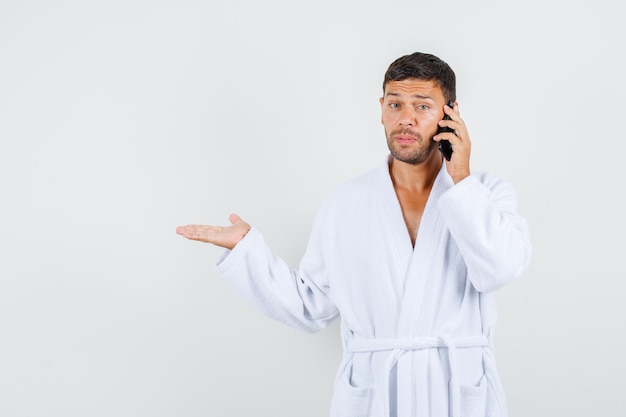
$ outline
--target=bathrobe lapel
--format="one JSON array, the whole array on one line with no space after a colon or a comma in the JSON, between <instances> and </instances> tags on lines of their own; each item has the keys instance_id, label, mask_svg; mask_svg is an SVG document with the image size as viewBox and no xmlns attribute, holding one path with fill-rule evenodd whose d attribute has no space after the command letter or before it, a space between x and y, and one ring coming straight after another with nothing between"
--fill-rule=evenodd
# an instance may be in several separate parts
<instances>
[{"instance_id":1,"label":"bathrobe lapel","mask_svg":"<svg viewBox=\"0 0 626 417\"><path fill-rule=\"evenodd\" d=\"M443 164L434 183L422 216L414 248L412 247L409 234L404 221L400 205L388 171L381 191L383 207L388 224L388 238L389 244L394 246L400 270L405 271L405 275L401 281L403 285L401 292L403 296L401 310L398 322L398 338L411 338L416 336L421 324L429 328L427 318L419 316L421 307L424 301L424 288L427 281L430 262L440 243L439 240L442 235L439 231L443 224L437 204L439 197L453 185L452 181Z\"/></svg>"},{"instance_id":2,"label":"bathrobe lapel","mask_svg":"<svg viewBox=\"0 0 626 417\"><path fill-rule=\"evenodd\" d=\"M406 283L406 279L413 254L413 250L410 237L403 216L400 204L394 189L389 170L387 166L382 172L379 190L380 199L378 201L381 203L383 215L387 224L386 231L386 240L392 248L396 256L394 260L397 264L398 270L403 271L404 275L402 279L393 281L402 283L403 287ZM404 288L401 288L400 294L404 294Z\"/></svg>"},{"instance_id":3,"label":"bathrobe lapel","mask_svg":"<svg viewBox=\"0 0 626 417\"><path fill-rule=\"evenodd\" d=\"M433 257L438 251L442 234L439 230L444 226L437 204L439 197L452 186L452 181L443 164L433 185L423 213L414 247L412 247L410 237L404 221L400 204L387 170L385 186L381 193L385 216L388 222L387 237L389 244L394 246L397 254L398 270L406 272L401 279L392 281L401 282L401 305L397 325L397 338L407 340L430 336L433 318L425 317L424 313L432 310L428 308L422 313L422 305L432 297L425 293L427 283L430 276L429 271ZM423 350L416 355L399 352L392 353L397 366L395 375L398 391L390 399L396 415L413 415L415 405L410 401L402 401L403 398L411 398L411 390L415 387L413 379L412 364L413 360L426 361L429 353ZM421 409L427 409L427 403L421 403L416 406Z\"/></svg>"}]
</instances>

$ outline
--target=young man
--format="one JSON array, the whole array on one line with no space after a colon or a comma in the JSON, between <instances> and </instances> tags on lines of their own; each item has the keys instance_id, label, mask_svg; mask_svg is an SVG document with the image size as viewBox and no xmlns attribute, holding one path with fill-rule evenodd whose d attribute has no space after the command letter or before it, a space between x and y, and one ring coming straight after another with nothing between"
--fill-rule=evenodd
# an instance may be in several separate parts
<instances>
[{"instance_id":1,"label":"young man","mask_svg":"<svg viewBox=\"0 0 626 417\"><path fill-rule=\"evenodd\" d=\"M531 253L526 221L517 214L514 188L493 175L470 173L470 137L455 100L455 74L447 64L431 54L416 53L394 60L385 74L381 102L382 120L390 153L387 163L339 187L322 206L315 221L307 250L298 269L292 272L282 260L272 255L259 232L234 214L229 227L191 225L178 228L176 232L187 238L212 243L229 249L217 263L217 269L246 298L267 315L289 325L307 331L320 330L340 316L344 356L336 379L331 412L332 417L399 416L503 417L507 415L503 390L497 373L492 339L496 316L492 292L524 273ZM453 151L449 160L444 159L437 146L443 140L449 141ZM453 131L438 133L440 127L447 127Z\"/></svg>"}]
</instances>

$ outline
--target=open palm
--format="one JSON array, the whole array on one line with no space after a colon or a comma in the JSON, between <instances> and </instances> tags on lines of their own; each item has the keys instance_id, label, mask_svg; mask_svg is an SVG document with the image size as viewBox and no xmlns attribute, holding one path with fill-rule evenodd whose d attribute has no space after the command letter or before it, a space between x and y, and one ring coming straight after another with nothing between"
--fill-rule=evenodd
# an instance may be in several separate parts
<instances>
[{"instance_id":1,"label":"open palm","mask_svg":"<svg viewBox=\"0 0 626 417\"><path fill-rule=\"evenodd\" d=\"M231 214L229 218L231 225L227 226L193 225L180 226L176 228L176 233L188 239L200 241L209 243L229 249L233 249L237 243L242 240L251 228L249 224L244 221L236 214Z\"/></svg>"}]
</instances>

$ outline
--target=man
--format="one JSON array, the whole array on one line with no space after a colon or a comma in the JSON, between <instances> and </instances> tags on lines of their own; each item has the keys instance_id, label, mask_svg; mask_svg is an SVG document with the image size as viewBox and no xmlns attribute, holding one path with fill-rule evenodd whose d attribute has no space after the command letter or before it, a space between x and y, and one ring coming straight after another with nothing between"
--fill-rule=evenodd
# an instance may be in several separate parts
<instances>
[{"instance_id":1,"label":"man","mask_svg":"<svg viewBox=\"0 0 626 417\"><path fill-rule=\"evenodd\" d=\"M332 417L397 416L506 417L504 394L495 366L493 336L496 315L492 292L525 272L531 252L526 223L516 212L516 197L513 188L493 175L470 173L470 138L456 102L455 74L447 64L431 54L416 53L394 60L385 74L381 102L382 120L390 153L386 164L340 186L321 207L315 221L307 249L298 269L292 272L282 260L272 255L259 232L234 214L229 227L191 225L178 228L176 232L187 238L212 243L229 249L217 263L217 270L246 298L267 315L294 327L309 331L320 330L340 316L344 354L335 384L331 413ZM454 150L448 162L438 150L438 143L447 139ZM438 132L446 127L453 131Z\"/></svg>"}]
</instances>

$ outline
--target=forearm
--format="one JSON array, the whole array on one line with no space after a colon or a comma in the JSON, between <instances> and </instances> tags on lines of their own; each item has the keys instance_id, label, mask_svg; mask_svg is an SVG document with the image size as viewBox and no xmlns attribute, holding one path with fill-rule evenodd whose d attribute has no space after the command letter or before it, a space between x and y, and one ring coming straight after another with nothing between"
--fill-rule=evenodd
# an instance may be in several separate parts
<instances>
[{"instance_id":1,"label":"forearm","mask_svg":"<svg viewBox=\"0 0 626 417\"><path fill-rule=\"evenodd\" d=\"M469 279L478 291L488 292L499 288L522 274L527 267L530 259L531 249L527 223L517 212L515 192L509 184L502 182L491 184L482 184L477 177L470 176L453 187L439 201L439 205L448 227L467 265Z\"/></svg>"},{"instance_id":2,"label":"forearm","mask_svg":"<svg viewBox=\"0 0 626 417\"><path fill-rule=\"evenodd\" d=\"M273 255L258 231L253 227L232 251L227 251L218 261L216 269L233 287L241 296L252 304L266 315L283 323L305 331L316 331L327 326L337 315L337 311L327 295L308 280L304 281L299 279L297 271L292 271L283 260Z\"/></svg>"}]
</instances>

